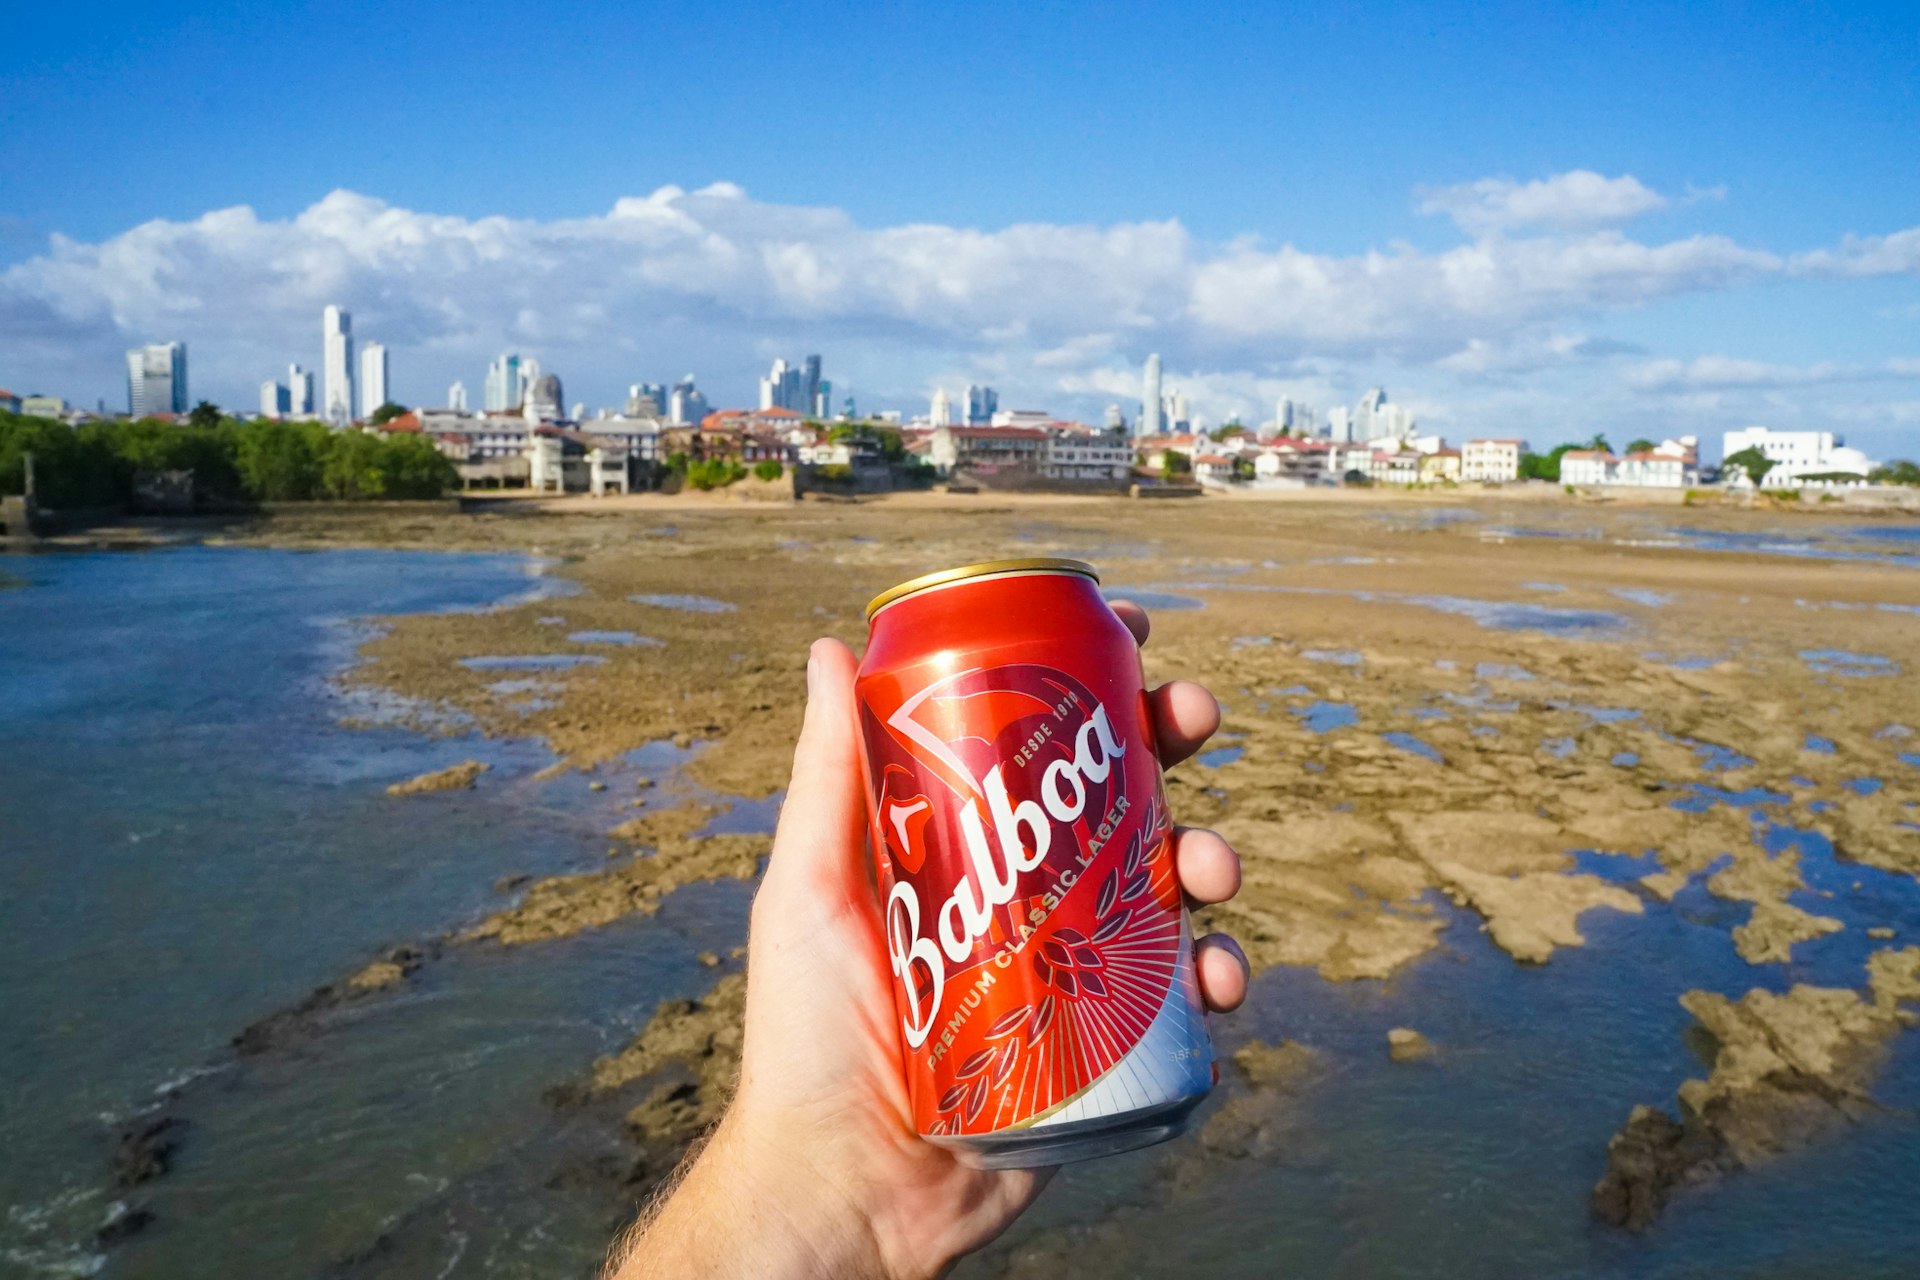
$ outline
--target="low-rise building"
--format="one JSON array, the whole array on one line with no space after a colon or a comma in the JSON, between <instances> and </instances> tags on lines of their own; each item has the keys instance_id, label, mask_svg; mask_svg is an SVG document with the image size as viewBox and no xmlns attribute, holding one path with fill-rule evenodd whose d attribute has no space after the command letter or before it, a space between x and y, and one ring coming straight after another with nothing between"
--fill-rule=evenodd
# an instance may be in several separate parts
<instances>
[{"instance_id":1,"label":"low-rise building","mask_svg":"<svg viewBox=\"0 0 1920 1280\"><path fill-rule=\"evenodd\" d=\"M1502 483L1518 480L1521 459L1527 450L1526 442L1518 439L1489 439L1466 440L1460 451L1460 480L1467 482Z\"/></svg>"},{"instance_id":2,"label":"low-rise building","mask_svg":"<svg viewBox=\"0 0 1920 1280\"><path fill-rule=\"evenodd\" d=\"M1761 425L1723 433L1723 460L1751 448L1773 463L1760 484L1763 489L1798 488L1804 484L1829 485L1863 483L1875 465L1863 452L1846 446L1843 438L1829 431L1777 431ZM1727 478L1736 485L1751 484L1744 472L1736 468Z\"/></svg>"},{"instance_id":3,"label":"low-rise building","mask_svg":"<svg viewBox=\"0 0 1920 1280\"><path fill-rule=\"evenodd\" d=\"M1417 475L1419 482L1424 484L1447 483L1458 483L1462 473L1462 451L1442 447L1419 455Z\"/></svg>"},{"instance_id":4,"label":"low-rise building","mask_svg":"<svg viewBox=\"0 0 1920 1280\"><path fill-rule=\"evenodd\" d=\"M18 399L18 407L15 411L25 415L64 420L69 412L69 407L61 396L29 395Z\"/></svg>"},{"instance_id":5,"label":"low-rise building","mask_svg":"<svg viewBox=\"0 0 1920 1280\"><path fill-rule=\"evenodd\" d=\"M0 388L0 412L12 413L17 414L21 412L22 401L21 397L9 391Z\"/></svg>"},{"instance_id":6,"label":"low-rise building","mask_svg":"<svg viewBox=\"0 0 1920 1280\"><path fill-rule=\"evenodd\" d=\"M1620 460L1610 452L1597 450L1570 450L1560 456L1560 479L1563 484L1578 486L1614 484Z\"/></svg>"},{"instance_id":7,"label":"low-rise building","mask_svg":"<svg viewBox=\"0 0 1920 1280\"><path fill-rule=\"evenodd\" d=\"M579 429L587 435L621 446L634 464L652 464L661 461L660 443L665 425L659 418L611 415L582 423Z\"/></svg>"},{"instance_id":8,"label":"low-rise building","mask_svg":"<svg viewBox=\"0 0 1920 1280\"><path fill-rule=\"evenodd\" d=\"M610 439L602 439L580 431L550 426L535 427L527 446L528 486L538 492L589 493L597 498L611 492L631 493L631 465L625 447Z\"/></svg>"},{"instance_id":9,"label":"low-rise building","mask_svg":"<svg viewBox=\"0 0 1920 1280\"><path fill-rule=\"evenodd\" d=\"M978 476L993 476L1003 472L1025 469L1037 475L1048 445L1048 433L1037 428L942 426L934 429L928 458L941 476L948 476L960 470Z\"/></svg>"},{"instance_id":10,"label":"low-rise building","mask_svg":"<svg viewBox=\"0 0 1920 1280\"><path fill-rule=\"evenodd\" d=\"M1561 456L1560 482L1574 487L1607 485L1633 487L1686 488L1699 482L1699 470L1696 438L1688 436L1664 441L1653 449L1636 451L1619 457L1607 451L1571 450Z\"/></svg>"},{"instance_id":11,"label":"low-rise building","mask_svg":"<svg viewBox=\"0 0 1920 1280\"><path fill-rule=\"evenodd\" d=\"M1070 481L1111 481L1125 483L1130 475L1134 459L1133 443L1123 431L1094 432L1060 430L1049 434L1047 446L1041 459L1041 473L1046 479Z\"/></svg>"}]
</instances>

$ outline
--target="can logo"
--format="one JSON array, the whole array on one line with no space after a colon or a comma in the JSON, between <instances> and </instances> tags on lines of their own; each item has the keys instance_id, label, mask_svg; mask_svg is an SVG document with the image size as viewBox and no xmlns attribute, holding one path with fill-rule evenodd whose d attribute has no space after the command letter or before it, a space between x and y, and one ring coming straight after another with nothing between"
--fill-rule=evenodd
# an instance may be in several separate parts
<instances>
[{"instance_id":1,"label":"can logo","mask_svg":"<svg viewBox=\"0 0 1920 1280\"><path fill-rule=\"evenodd\" d=\"M1145 707L1106 708L1079 680L1050 666L1023 663L965 670L919 690L890 712L863 704L862 725L869 761L886 936L919 1128L928 1135L985 1133L1039 1122L1079 1097L1138 1047L1175 992L1186 931L1167 842L1169 829L1156 760L1141 728Z\"/></svg>"}]
</instances>

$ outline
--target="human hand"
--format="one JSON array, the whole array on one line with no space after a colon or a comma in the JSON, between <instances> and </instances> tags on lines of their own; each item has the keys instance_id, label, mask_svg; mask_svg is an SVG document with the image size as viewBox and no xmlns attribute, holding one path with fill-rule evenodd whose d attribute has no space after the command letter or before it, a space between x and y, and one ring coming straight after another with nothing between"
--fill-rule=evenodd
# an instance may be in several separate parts
<instances>
[{"instance_id":1,"label":"human hand","mask_svg":"<svg viewBox=\"0 0 1920 1280\"><path fill-rule=\"evenodd\" d=\"M1033 1201L1052 1171L972 1169L916 1132L901 1071L899 1032L883 928L868 869L866 805L853 690L856 662L844 643L822 639L810 652L806 715L769 865L752 910L742 1071L736 1097L706 1148L616 1269L616 1280L659 1276L872 1277L876 1280L932 1276L996 1237ZM1192 755L1219 726L1219 709L1211 695L1192 682L1174 681L1150 693L1155 740L1168 767ZM1240 888L1239 858L1221 838L1207 830L1174 829L1174 865L1190 904L1223 902ZM1245 998L1247 961L1231 938L1214 934L1195 945L1202 998L1213 1011L1232 1010ZM1149 633L1145 611L1125 602L1114 607L1140 643Z\"/></svg>"}]
</instances>

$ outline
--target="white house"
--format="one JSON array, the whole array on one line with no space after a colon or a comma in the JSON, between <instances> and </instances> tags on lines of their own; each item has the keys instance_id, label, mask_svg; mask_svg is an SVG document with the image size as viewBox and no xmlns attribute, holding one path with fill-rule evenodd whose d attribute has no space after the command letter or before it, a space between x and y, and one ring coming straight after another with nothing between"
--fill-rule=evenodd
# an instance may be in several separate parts
<instances>
[{"instance_id":1,"label":"white house","mask_svg":"<svg viewBox=\"0 0 1920 1280\"><path fill-rule=\"evenodd\" d=\"M1465 442L1461 449L1460 479L1467 482L1503 483L1519 479L1521 457L1527 450L1526 442L1518 439L1473 439Z\"/></svg>"},{"instance_id":2,"label":"white house","mask_svg":"<svg viewBox=\"0 0 1920 1280\"><path fill-rule=\"evenodd\" d=\"M1838 483L1862 483L1876 465L1859 450L1846 447L1842 438L1831 432L1807 431L1776 431L1761 425L1723 433L1723 460L1753 447L1774 464L1763 479L1761 488L1799 488L1810 476L1855 475L1859 480ZM1736 484L1748 483L1743 472L1729 478ZM1815 481L1811 483L1836 483L1832 481Z\"/></svg>"}]
</instances>

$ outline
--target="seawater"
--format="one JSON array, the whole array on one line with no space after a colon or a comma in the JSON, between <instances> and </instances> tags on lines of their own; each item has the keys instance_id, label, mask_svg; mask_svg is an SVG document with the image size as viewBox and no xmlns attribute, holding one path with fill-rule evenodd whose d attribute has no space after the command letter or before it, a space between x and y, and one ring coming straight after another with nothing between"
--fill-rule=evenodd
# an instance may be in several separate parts
<instances>
[{"instance_id":1,"label":"seawater","mask_svg":"<svg viewBox=\"0 0 1920 1280\"><path fill-rule=\"evenodd\" d=\"M605 835L638 770L671 768L676 752L644 752L622 785L595 794L579 776L532 780L553 758L541 745L340 726L365 707L332 688L375 615L476 607L545 592L542 565L515 557L358 551L303 552L188 547L152 551L0 557L0 574L26 583L0 592L0 1073L0 1277L100 1274L112 1277L309 1276L346 1266L395 1226L450 1218L395 1275L587 1275L613 1230L605 1193L560 1195L502 1182L527 1146L552 1142L557 1114L540 1096L625 1042L664 997L698 994L714 980L694 954L728 947L744 933L745 885L700 886L676 896L656 918L519 951L455 948L398 991L345 1007L313 1038L255 1059L235 1060L227 1043L242 1027L357 969L387 944L433 937L507 901L491 890L498 877L604 866ZM109 1166L117 1127L182 1080L188 1127L171 1173L129 1194L156 1214L155 1225L104 1255L91 1238L109 1208ZM494 765L472 792L398 799L384 785L471 757Z\"/></svg>"}]
</instances>

